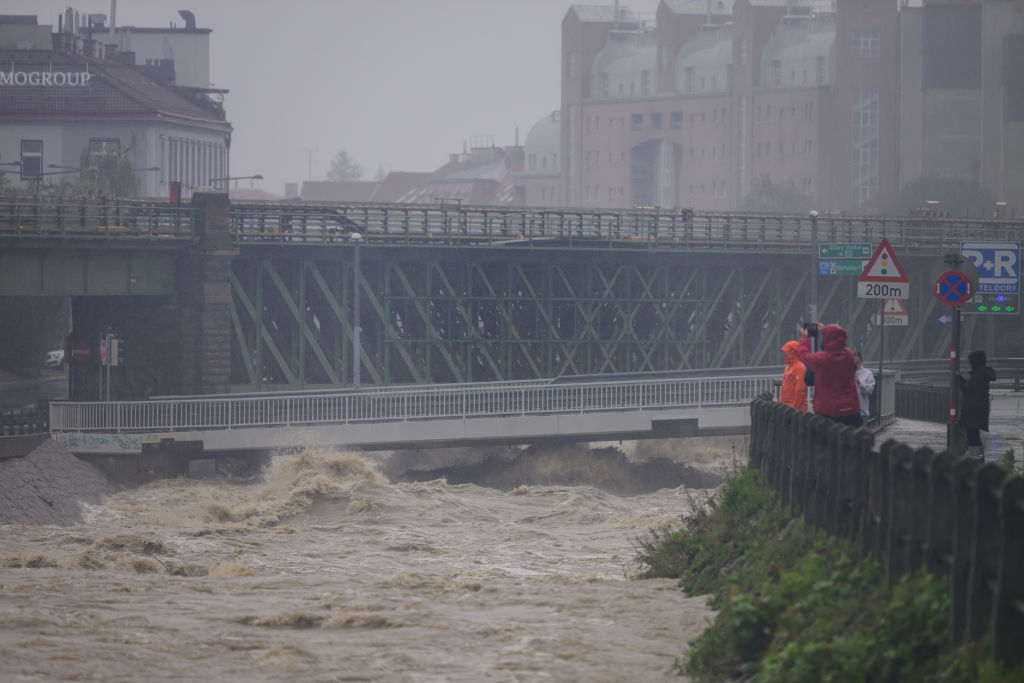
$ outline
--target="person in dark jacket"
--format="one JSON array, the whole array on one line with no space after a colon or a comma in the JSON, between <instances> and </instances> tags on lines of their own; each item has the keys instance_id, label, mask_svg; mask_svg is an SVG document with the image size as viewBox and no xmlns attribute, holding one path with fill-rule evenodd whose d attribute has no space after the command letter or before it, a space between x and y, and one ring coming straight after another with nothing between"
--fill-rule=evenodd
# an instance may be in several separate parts
<instances>
[{"instance_id":1,"label":"person in dark jacket","mask_svg":"<svg viewBox=\"0 0 1024 683\"><path fill-rule=\"evenodd\" d=\"M984 449L980 431L989 431L989 422L990 404L989 391L990 383L996 380L996 372L986 365L987 357L985 351L977 350L969 354L968 359L971 369L970 377L966 381L954 367L954 372L963 398L960 413L960 423L966 430L968 446L967 453L968 457L984 458Z\"/></svg>"},{"instance_id":2,"label":"person in dark jacket","mask_svg":"<svg viewBox=\"0 0 1024 683\"><path fill-rule=\"evenodd\" d=\"M814 412L851 427L863 427L856 381L856 369L854 353L845 346L847 337L846 331L837 324L823 325L818 322L818 333L822 340L823 351L812 353L806 329L802 330L798 353L799 360L810 370L814 372L814 384L813 407Z\"/></svg>"}]
</instances>

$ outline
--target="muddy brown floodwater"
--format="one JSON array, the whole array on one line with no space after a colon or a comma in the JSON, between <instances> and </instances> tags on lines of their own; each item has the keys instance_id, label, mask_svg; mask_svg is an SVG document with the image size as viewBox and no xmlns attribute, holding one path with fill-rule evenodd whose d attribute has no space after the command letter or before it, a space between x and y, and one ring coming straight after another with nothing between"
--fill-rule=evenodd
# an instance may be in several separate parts
<instances>
[{"instance_id":1,"label":"muddy brown floodwater","mask_svg":"<svg viewBox=\"0 0 1024 683\"><path fill-rule=\"evenodd\" d=\"M14 524L0 526L0 679L7 681L104 680L193 681L660 681L711 616L704 597L687 598L672 580L633 580L635 540L652 528L678 522L695 491L684 484L626 497L589 485L521 485L506 490L444 480L406 481L370 456L308 451L276 458L258 481L168 479L82 503L82 522L69 526Z\"/></svg>"}]
</instances>

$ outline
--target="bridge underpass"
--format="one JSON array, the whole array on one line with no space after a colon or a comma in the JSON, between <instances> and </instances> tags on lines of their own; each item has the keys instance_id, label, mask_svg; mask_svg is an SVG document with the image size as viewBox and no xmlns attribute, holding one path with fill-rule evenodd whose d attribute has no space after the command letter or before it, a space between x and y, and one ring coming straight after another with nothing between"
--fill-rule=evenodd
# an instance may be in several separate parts
<instances>
[{"instance_id":1,"label":"bridge underpass","mask_svg":"<svg viewBox=\"0 0 1024 683\"><path fill-rule=\"evenodd\" d=\"M114 398L145 398L151 395L350 387L353 383L353 282L359 281L362 386L532 380L563 376L778 364L780 344L794 336L810 305L812 246L819 242L877 242L886 235L914 283L909 327L887 329L887 359L946 358L949 338L934 320L944 309L929 292L928 273L935 261L965 239L1021 241L1021 221L777 216L676 212L552 210L414 205L228 204L224 195L199 195L188 208L149 203L135 212L53 203L28 211L22 204L0 213L3 258L15 262L29 254L35 291L0 277L0 292L22 296L71 296L76 340L92 345L108 327L119 334L127 348L128 367L114 371ZM102 267L85 264L73 278L59 265L70 250L87 259L120 250L174 257L171 291L133 290L130 264L121 291L90 289ZM870 322L881 301L855 298L855 277L817 277L819 319L841 323L869 359L879 356L879 329ZM1022 330L1019 314L998 319L968 316L963 337L996 355L1015 355ZM91 401L97 396L94 348L91 364L77 368L73 397ZM353 267L357 248L362 262L356 279Z\"/></svg>"}]
</instances>

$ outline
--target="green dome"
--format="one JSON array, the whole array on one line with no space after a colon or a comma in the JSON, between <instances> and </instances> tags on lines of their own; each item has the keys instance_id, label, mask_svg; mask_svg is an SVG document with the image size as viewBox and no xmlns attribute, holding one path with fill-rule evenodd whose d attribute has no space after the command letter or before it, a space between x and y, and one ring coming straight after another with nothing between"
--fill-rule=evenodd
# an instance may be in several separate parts
<instances>
[{"instance_id":1,"label":"green dome","mask_svg":"<svg viewBox=\"0 0 1024 683\"><path fill-rule=\"evenodd\" d=\"M653 96L655 92L656 44L652 33L638 33L637 34L613 35L605 47L597 55L592 63L590 97L596 99Z\"/></svg>"},{"instance_id":2,"label":"green dome","mask_svg":"<svg viewBox=\"0 0 1024 683\"><path fill-rule=\"evenodd\" d=\"M560 112L556 110L533 125L525 138L524 149L524 172L528 174L533 173L559 173L558 155L560 150L561 127L560 120Z\"/></svg>"},{"instance_id":3,"label":"green dome","mask_svg":"<svg viewBox=\"0 0 1024 683\"><path fill-rule=\"evenodd\" d=\"M765 48L761 60L762 87L782 87L828 85L834 81L835 49L835 21L829 17L781 25Z\"/></svg>"},{"instance_id":4,"label":"green dome","mask_svg":"<svg viewBox=\"0 0 1024 683\"><path fill-rule=\"evenodd\" d=\"M724 27L704 30L689 40L680 48L676 61L676 91L682 93L728 92L729 88L729 69L732 59L732 37L731 28Z\"/></svg>"}]
</instances>

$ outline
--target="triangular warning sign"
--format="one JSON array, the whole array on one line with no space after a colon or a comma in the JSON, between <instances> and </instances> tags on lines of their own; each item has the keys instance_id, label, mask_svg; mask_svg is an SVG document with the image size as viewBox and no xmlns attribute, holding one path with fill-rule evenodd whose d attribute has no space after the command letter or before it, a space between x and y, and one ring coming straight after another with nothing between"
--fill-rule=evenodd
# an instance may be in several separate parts
<instances>
[{"instance_id":1,"label":"triangular warning sign","mask_svg":"<svg viewBox=\"0 0 1024 683\"><path fill-rule=\"evenodd\" d=\"M901 299L884 299L883 309L884 315L908 315L907 309Z\"/></svg>"},{"instance_id":2,"label":"triangular warning sign","mask_svg":"<svg viewBox=\"0 0 1024 683\"><path fill-rule=\"evenodd\" d=\"M909 283L909 279L895 255L886 237L882 238L881 242L868 262L858 279L859 282Z\"/></svg>"}]
</instances>

